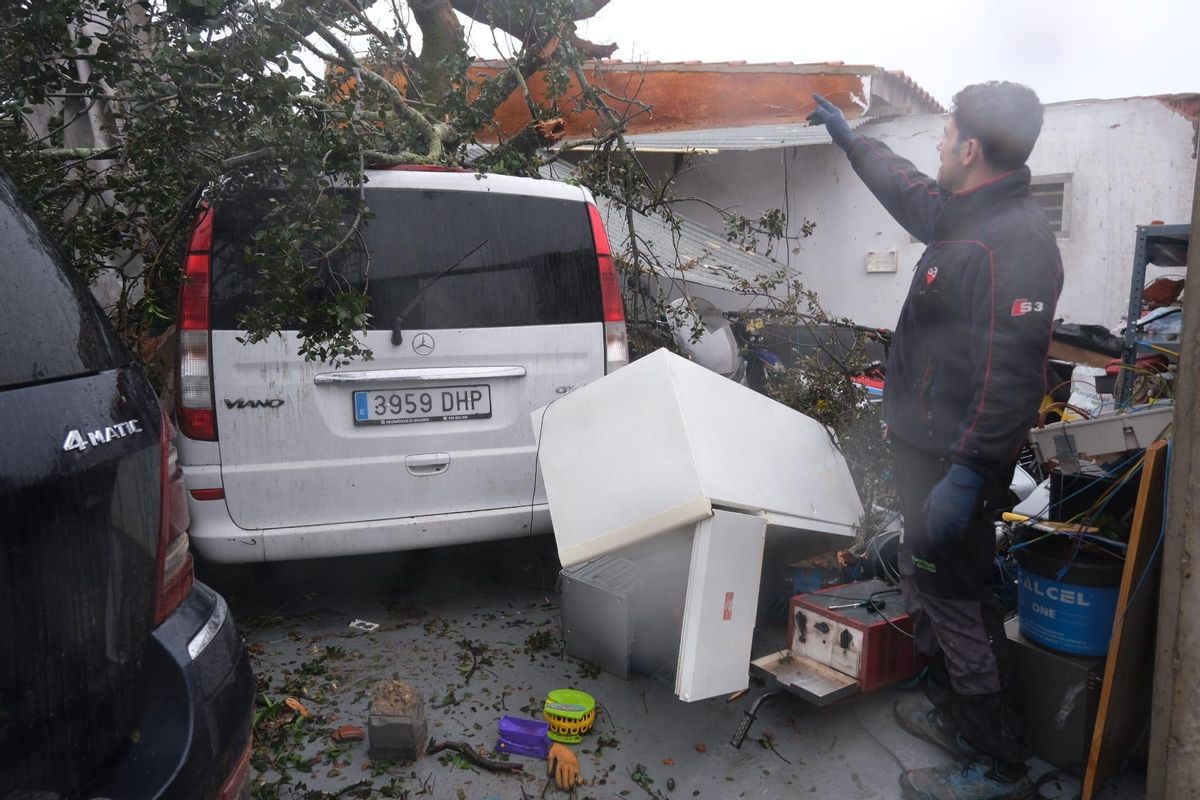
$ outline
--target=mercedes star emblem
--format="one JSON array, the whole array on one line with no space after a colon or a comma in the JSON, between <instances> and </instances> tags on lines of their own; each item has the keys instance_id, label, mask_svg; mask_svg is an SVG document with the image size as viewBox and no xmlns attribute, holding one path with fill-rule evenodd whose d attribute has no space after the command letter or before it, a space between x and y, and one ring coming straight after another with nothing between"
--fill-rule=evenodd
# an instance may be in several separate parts
<instances>
[{"instance_id":1,"label":"mercedes star emblem","mask_svg":"<svg viewBox=\"0 0 1200 800\"><path fill-rule=\"evenodd\" d=\"M412 346L414 351L420 355L427 355L433 352L435 345L433 337L426 333L420 333L413 340Z\"/></svg>"}]
</instances>

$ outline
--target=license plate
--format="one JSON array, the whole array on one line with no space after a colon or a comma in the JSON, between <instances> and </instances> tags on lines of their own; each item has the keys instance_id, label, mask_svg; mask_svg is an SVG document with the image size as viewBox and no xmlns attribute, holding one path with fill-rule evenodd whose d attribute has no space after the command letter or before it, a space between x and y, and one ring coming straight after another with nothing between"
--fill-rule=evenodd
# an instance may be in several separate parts
<instances>
[{"instance_id":1,"label":"license plate","mask_svg":"<svg viewBox=\"0 0 1200 800\"><path fill-rule=\"evenodd\" d=\"M354 424L359 425L385 425L491 418L490 385L469 385L418 389L358 391L353 392L354 410Z\"/></svg>"}]
</instances>

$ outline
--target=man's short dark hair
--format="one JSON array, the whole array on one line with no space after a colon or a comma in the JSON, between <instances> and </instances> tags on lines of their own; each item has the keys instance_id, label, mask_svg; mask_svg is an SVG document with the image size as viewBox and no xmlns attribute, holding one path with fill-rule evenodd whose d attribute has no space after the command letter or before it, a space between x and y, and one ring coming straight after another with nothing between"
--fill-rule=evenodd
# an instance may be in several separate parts
<instances>
[{"instance_id":1,"label":"man's short dark hair","mask_svg":"<svg viewBox=\"0 0 1200 800\"><path fill-rule=\"evenodd\" d=\"M1010 82L991 81L965 87L953 97L951 110L961 141L972 138L978 139L986 162L994 168L1007 170L1016 169L1026 162L1040 133L1043 122L1043 108L1035 92L1027 86Z\"/></svg>"}]
</instances>

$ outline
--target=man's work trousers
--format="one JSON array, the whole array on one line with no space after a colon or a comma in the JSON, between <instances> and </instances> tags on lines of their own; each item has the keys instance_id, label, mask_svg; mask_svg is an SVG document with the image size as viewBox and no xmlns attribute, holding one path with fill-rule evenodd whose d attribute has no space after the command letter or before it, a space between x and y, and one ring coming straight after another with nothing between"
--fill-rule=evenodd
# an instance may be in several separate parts
<instances>
[{"instance_id":1,"label":"man's work trousers","mask_svg":"<svg viewBox=\"0 0 1200 800\"><path fill-rule=\"evenodd\" d=\"M930 492L951 467L951 459L923 452L893 437L895 476L905 529L899 553L899 568L905 603L914 623L915 647L930 660L930 678L925 690L931 701L955 723L966 741L981 752L1009 765L1020 764L1030 757L1012 690L1012 669L1009 643L1003 625L1003 612L992 591L996 541L993 521L998 507L1007 501L1011 475L986 479L967 528L951 544L936 547L926 537L925 504Z\"/></svg>"}]
</instances>

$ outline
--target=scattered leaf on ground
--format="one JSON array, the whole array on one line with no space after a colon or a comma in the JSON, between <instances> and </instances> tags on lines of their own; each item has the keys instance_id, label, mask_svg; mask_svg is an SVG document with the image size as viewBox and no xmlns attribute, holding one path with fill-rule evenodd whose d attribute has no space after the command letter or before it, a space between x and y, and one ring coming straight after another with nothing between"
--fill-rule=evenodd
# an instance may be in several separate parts
<instances>
[{"instance_id":1,"label":"scattered leaf on ground","mask_svg":"<svg viewBox=\"0 0 1200 800\"><path fill-rule=\"evenodd\" d=\"M288 697L285 701L285 705L306 719L311 718L311 714L307 708L297 699L293 697Z\"/></svg>"}]
</instances>

